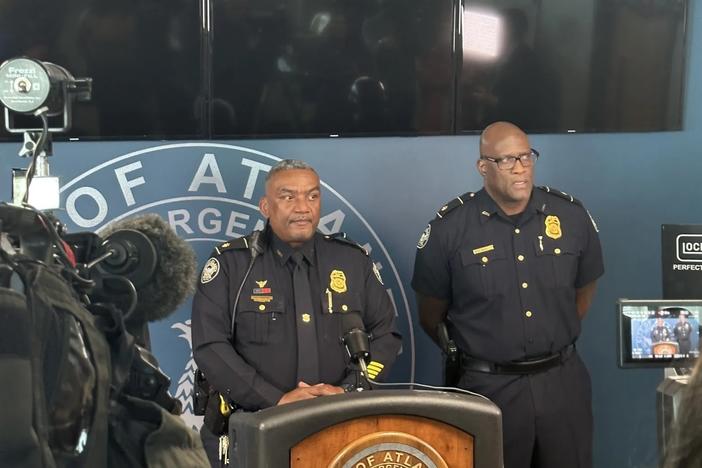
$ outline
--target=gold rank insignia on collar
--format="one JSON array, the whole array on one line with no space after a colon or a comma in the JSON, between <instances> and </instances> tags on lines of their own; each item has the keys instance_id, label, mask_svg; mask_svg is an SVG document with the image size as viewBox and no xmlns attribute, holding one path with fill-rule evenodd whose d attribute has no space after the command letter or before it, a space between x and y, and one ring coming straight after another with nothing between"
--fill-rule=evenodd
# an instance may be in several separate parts
<instances>
[{"instance_id":1,"label":"gold rank insignia on collar","mask_svg":"<svg viewBox=\"0 0 702 468\"><path fill-rule=\"evenodd\" d=\"M463 205L468 201L476 195L472 192L468 192L455 198L444 205L436 213L437 218L442 219L450 212L456 208Z\"/></svg>"},{"instance_id":2,"label":"gold rank insignia on collar","mask_svg":"<svg viewBox=\"0 0 702 468\"><path fill-rule=\"evenodd\" d=\"M550 238L555 239L559 239L562 235L561 227L559 218L554 215L548 215L545 220L545 234Z\"/></svg>"},{"instance_id":3,"label":"gold rank insignia on collar","mask_svg":"<svg viewBox=\"0 0 702 468\"><path fill-rule=\"evenodd\" d=\"M347 291L346 278L345 273L340 270L333 270L330 274L330 289L335 292L339 293L343 293Z\"/></svg>"},{"instance_id":4,"label":"gold rank insignia on collar","mask_svg":"<svg viewBox=\"0 0 702 468\"><path fill-rule=\"evenodd\" d=\"M310 314L304 313L306 314L302 314L302 321L305 323L309 323L311 321L311 317Z\"/></svg>"},{"instance_id":5,"label":"gold rank insignia on collar","mask_svg":"<svg viewBox=\"0 0 702 468\"><path fill-rule=\"evenodd\" d=\"M228 250L239 250L248 248L248 242L246 236L230 240L223 243L215 247L215 250L219 256L224 252Z\"/></svg>"}]
</instances>

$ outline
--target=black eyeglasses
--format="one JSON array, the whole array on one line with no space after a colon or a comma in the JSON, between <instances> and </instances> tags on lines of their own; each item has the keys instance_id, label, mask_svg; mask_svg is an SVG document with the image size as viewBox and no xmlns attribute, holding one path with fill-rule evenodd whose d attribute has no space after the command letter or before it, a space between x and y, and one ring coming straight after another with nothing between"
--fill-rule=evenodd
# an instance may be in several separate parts
<instances>
[{"instance_id":1,"label":"black eyeglasses","mask_svg":"<svg viewBox=\"0 0 702 468\"><path fill-rule=\"evenodd\" d=\"M518 159L523 167L530 167L536 162L539 157L539 152L532 148L530 152L515 156L508 156L497 158L481 155L480 158L486 160L496 163L497 167L502 170L512 170L515 166Z\"/></svg>"}]
</instances>

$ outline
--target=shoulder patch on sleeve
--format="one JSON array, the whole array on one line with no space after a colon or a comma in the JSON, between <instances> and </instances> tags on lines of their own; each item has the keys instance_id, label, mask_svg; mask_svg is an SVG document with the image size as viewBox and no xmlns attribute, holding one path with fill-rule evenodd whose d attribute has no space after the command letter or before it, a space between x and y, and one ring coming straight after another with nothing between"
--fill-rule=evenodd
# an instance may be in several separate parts
<instances>
[{"instance_id":1,"label":"shoulder patch on sleeve","mask_svg":"<svg viewBox=\"0 0 702 468\"><path fill-rule=\"evenodd\" d=\"M377 279L381 285L384 285L379 269L376 263L373 263L372 269Z\"/></svg>"},{"instance_id":2,"label":"shoulder patch on sleeve","mask_svg":"<svg viewBox=\"0 0 702 468\"><path fill-rule=\"evenodd\" d=\"M417 249L421 249L425 247L430 237L431 231L431 224L428 224L424 231L422 233L417 244Z\"/></svg>"},{"instance_id":3,"label":"shoulder patch on sleeve","mask_svg":"<svg viewBox=\"0 0 702 468\"><path fill-rule=\"evenodd\" d=\"M545 192L563 199L580 206L583 206L581 201L571 195L559 190L546 186L538 186L537 188Z\"/></svg>"},{"instance_id":4,"label":"shoulder patch on sleeve","mask_svg":"<svg viewBox=\"0 0 702 468\"><path fill-rule=\"evenodd\" d=\"M356 242L348 238L344 232L339 232L329 235L324 235L324 239L339 242L348 245L352 246L359 249L368 257L368 253L365 248Z\"/></svg>"},{"instance_id":5,"label":"shoulder patch on sleeve","mask_svg":"<svg viewBox=\"0 0 702 468\"><path fill-rule=\"evenodd\" d=\"M463 205L470 200L475 196L475 192L467 192L451 200L441 207L436 213L436 219L441 219L454 209L459 207Z\"/></svg>"},{"instance_id":6,"label":"shoulder patch on sleeve","mask_svg":"<svg viewBox=\"0 0 702 468\"><path fill-rule=\"evenodd\" d=\"M231 250L247 249L249 245L248 242L248 236L244 236L239 238L229 240L215 247L216 254L222 254L224 251Z\"/></svg>"},{"instance_id":7,"label":"shoulder patch on sleeve","mask_svg":"<svg viewBox=\"0 0 702 468\"><path fill-rule=\"evenodd\" d=\"M219 261L215 258L211 257L206 263L201 273L201 283L205 284L213 280L217 275L219 273L220 267Z\"/></svg>"}]
</instances>

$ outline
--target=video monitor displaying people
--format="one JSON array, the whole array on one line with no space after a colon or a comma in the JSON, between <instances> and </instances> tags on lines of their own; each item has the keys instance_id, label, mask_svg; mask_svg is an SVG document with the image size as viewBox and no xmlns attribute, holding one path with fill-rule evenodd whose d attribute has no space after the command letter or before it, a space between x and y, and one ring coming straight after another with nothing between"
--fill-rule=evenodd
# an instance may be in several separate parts
<instances>
[{"instance_id":1,"label":"video monitor displaying people","mask_svg":"<svg viewBox=\"0 0 702 468\"><path fill-rule=\"evenodd\" d=\"M657 301L627 300L619 300L618 311L620 335L620 367L686 367L699 356L699 340L700 318L702 311L702 301L661 300Z\"/></svg>"}]
</instances>

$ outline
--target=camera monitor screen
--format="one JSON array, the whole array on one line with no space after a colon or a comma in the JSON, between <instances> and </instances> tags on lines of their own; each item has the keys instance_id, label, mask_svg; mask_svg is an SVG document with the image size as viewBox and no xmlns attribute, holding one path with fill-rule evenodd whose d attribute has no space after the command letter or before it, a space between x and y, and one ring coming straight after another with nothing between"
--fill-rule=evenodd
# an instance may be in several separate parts
<instances>
[{"instance_id":1,"label":"camera monitor screen","mask_svg":"<svg viewBox=\"0 0 702 468\"><path fill-rule=\"evenodd\" d=\"M619 366L624 367L689 367L699 354L699 336L700 316L702 312L702 300L630 300L620 299L618 303L619 349Z\"/></svg>"}]
</instances>

